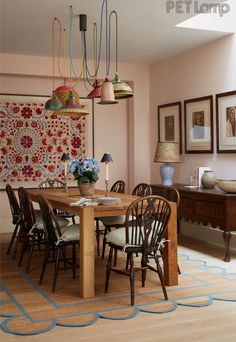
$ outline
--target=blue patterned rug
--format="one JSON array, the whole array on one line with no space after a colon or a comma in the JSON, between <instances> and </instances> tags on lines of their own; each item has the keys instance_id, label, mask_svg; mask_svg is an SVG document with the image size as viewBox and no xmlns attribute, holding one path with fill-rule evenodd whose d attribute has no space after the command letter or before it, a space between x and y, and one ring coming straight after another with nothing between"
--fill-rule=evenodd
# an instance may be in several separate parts
<instances>
[{"instance_id":1,"label":"blue patterned rug","mask_svg":"<svg viewBox=\"0 0 236 342\"><path fill-rule=\"evenodd\" d=\"M236 273L227 273L224 268L209 266L202 260L191 259L186 255L179 255L179 264L181 271L179 278L179 286L167 287L169 301L163 301L163 295L157 275L153 272L147 272L146 288L142 288L139 273L136 277L135 284L135 307L130 307L129 279L117 274L111 274L109 293L104 295L104 284L106 260L96 259L96 297L92 299L83 299L79 297L79 278L72 279L71 270L59 271L56 293L51 294L51 288L53 268L48 267L43 285L39 286L38 281L42 259L42 255L38 252L37 261L33 260L33 264L28 275L24 273L24 264L20 270L14 261L4 253L1 259L0 310L3 320L0 327L7 333L22 335L30 335L43 333L53 329L56 325L70 327L81 327L93 324L100 319L122 320L134 317L142 312L157 314L167 314L180 306L203 307L213 304L215 300L236 302ZM126 260L120 254L118 260L120 264Z\"/></svg>"}]
</instances>

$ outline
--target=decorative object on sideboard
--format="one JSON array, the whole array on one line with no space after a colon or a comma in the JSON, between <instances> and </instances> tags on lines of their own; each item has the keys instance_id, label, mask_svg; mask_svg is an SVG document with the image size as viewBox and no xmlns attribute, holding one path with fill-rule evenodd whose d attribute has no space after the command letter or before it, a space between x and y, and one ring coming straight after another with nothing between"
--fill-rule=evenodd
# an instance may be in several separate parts
<instances>
[{"instance_id":1,"label":"decorative object on sideboard","mask_svg":"<svg viewBox=\"0 0 236 342\"><path fill-rule=\"evenodd\" d=\"M157 143L156 151L154 159L154 162L158 162L163 163L160 168L160 174L162 182L162 185L170 186L173 185L174 168L175 167L169 163L177 163L181 162L180 157L178 146L178 143L162 142L158 142L160 143Z\"/></svg>"},{"instance_id":2,"label":"decorative object on sideboard","mask_svg":"<svg viewBox=\"0 0 236 342\"><path fill-rule=\"evenodd\" d=\"M210 189L214 187L215 185L215 178L214 171L210 170L206 170L206 172L205 170L201 179L201 183L204 188L208 188Z\"/></svg>"},{"instance_id":3,"label":"decorative object on sideboard","mask_svg":"<svg viewBox=\"0 0 236 342\"><path fill-rule=\"evenodd\" d=\"M101 163L105 163L106 167L105 183L106 187L106 197L109 197L109 163L113 162L111 155L107 153L104 153L104 154L101 160Z\"/></svg>"},{"instance_id":4,"label":"decorative object on sideboard","mask_svg":"<svg viewBox=\"0 0 236 342\"><path fill-rule=\"evenodd\" d=\"M216 183L217 187L218 187L223 191L227 193L236 193L236 180L229 180L217 179L215 183Z\"/></svg>"}]
</instances>

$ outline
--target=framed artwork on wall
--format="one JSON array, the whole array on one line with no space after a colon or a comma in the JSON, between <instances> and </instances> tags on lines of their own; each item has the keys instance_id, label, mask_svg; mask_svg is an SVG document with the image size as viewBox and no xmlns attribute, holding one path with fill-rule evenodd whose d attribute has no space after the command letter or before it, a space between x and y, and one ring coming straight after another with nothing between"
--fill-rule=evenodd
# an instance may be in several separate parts
<instances>
[{"instance_id":1,"label":"framed artwork on wall","mask_svg":"<svg viewBox=\"0 0 236 342\"><path fill-rule=\"evenodd\" d=\"M166 104L160 105L158 107L158 142L177 142L179 145L179 150L181 154L182 152L182 140L181 117L181 102L175 102L173 103Z\"/></svg>"},{"instance_id":2,"label":"framed artwork on wall","mask_svg":"<svg viewBox=\"0 0 236 342\"><path fill-rule=\"evenodd\" d=\"M87 156L93 156L94 145L93 138L93 101L89 99L80 99L82 103L88 108L90 114L86 116L67 116L57 115L44 109L45 102L50 98L46 96L0 94L0 188L5 188L6 183L10 183L13 187L17 188L21 185L27 187L36 187L42 181L48 178L54 178L63 179L64 175L63 170L64 166L61 160L62 153L68 153L71 159L75 159ZM68 174L68 185L73 179Z\"/></svg>"},{"instance_id":3,"label":"framed artwork on wall","mask_svg":"<svg viewBox=\"0 0 236 342\"><path fill-rule=\"evenodd\" d=\"M236 90L231 91L223 93L216 95L216 117L217 139L217 153L236 153Z\"/></svg>"},{"instance_id":4,"label":"framed artwork on wall","mask_svg":"<svg viewBox=\"0 0 236 342\"><path fill-rule=\"evenodd\" d=\"M184 102L184 110L185 132L185 153L213 153L213 95L208 96L186 100Z\"/></svg>"}]
</instances>

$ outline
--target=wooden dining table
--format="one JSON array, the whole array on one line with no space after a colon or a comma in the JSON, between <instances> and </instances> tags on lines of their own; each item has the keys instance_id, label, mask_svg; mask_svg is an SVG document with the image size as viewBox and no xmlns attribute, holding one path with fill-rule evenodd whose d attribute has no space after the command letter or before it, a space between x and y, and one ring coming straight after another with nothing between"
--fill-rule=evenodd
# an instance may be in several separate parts
<instances>
[{"instance_id":1,"label":"wooden dining table","mask_svg":"<svg viewBox=\"0 0 236 342\"><path fill-rule=\"evenodd\" d=\"M134 200L139 197L127 194L109 193L109 197L120 197L120 202L114 204L90 206L84 206L70 205L80 200L81 198L78 188L70 188L66 191L54 188L55 189L28 189L27 191L33 202L38 202L38 194L43 194L49 201L52 207L60 209L79 216L80 220L80 258L79 262L80 266L80 294L82 298L90 298L95 296L95 246L94 223L94 218L99 217L104 217L125 215L128 207ZM177 220L176 203L172 202L169 202L171 206L171 213L166 236L166 240L169 240L164 251L164 255L163 259L164 263L164 281L167 286L173 286L178 284L177 248ZM106 193L102 190L95 190L95 195L92 197L95 199L99 197L105 197Z\"/></svg>"}]
</instances>

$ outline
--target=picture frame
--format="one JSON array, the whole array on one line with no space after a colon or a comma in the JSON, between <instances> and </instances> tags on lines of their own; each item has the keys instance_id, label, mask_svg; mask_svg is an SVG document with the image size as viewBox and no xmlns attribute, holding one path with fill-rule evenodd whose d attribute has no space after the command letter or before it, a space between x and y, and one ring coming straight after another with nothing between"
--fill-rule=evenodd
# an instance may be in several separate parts
<instances>
[{"instance_id":1,"label":"picture frame","mask_svg":"<svg viewBox=\"0 0 236 342\"><path fill-rule=\"evenodd\" d=\"M8 94L0 93L0 138L1 142L0 155L0 189L5 189L7 182L14 188L21 186L28 188L36 188L40 182L50 178L55 178L64 180L64 166L61 157L63 153L68 153L71 159L82 158L86 156L94 156L94 116L93 118L94 105L93 100L85 98L80 98L80 103L87 108L90 114L85 116L60 116L48 111L44 108L46 101L51 97L38 95ZM68 185L73 182L73 176L68 174Z\"/></svg>"},{"instance_id":2,"label":"picture frame","mask_svg":"<svg viewBox=\"0 0 236 342\"><path fill-rule=\"evenodd\" d=\"M184 113L185 135L185 154L196 153L213 153L213 95L207 96L185 100L184 103Z\"/></svg>"},{"instance_id":3,"label":"picture frame","mask_svg":"<svg viewBox=\"0 0 236 342\"><path fill-rule=\"evenodd\" d=\"M174 102L170 103L161 105L158 106L158 142L177 142L179 146L179 152L182 153L182 135L181 112L181 102Z\"/></svg>"},{"instance_id":4,"label":"picture frame","mask_svg":"<svg viewBox=\"0 0 236 342\"><path fill-rule=\"evenodd\" d=\"M217 142L217 153L236 153L236 90L235 90L223 93L216 94L216 120Z\"/></svg>"}]
</instances>

